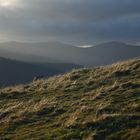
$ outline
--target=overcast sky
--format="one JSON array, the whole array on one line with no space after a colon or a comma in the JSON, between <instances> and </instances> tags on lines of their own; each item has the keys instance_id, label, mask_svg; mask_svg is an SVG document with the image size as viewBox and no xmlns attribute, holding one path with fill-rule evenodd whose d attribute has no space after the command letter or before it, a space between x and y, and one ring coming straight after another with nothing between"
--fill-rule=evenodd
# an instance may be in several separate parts
<instances>
[{"instance_id":1,"label":"overcast sky","mask_svg":"<svg viewBox=\"0 0 140 140\"><path fill-rule=\"evenodd\" d=\"M57 41L74 44L88 45L93 44L110 41L120 41L130 43L140 43L140 0L0 0L0 41L37 41Z\"/></svg>"}]
</instances>

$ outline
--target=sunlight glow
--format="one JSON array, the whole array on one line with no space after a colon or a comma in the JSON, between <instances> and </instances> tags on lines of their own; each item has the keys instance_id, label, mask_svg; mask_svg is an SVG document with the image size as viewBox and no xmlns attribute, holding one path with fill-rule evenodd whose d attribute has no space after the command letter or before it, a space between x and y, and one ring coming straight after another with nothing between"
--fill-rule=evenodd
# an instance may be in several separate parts
<instances>
[{"instance_id":1,"label":"sunlight glow","mask_svg":"<svg viewBox=\"0 0 140 140\"><path fill-rule=\"evenodd\" d=\"M17 1L18 0L0 0L0 6L5 7L10 7L15 5Z\"/></svg>"}]
</instances>

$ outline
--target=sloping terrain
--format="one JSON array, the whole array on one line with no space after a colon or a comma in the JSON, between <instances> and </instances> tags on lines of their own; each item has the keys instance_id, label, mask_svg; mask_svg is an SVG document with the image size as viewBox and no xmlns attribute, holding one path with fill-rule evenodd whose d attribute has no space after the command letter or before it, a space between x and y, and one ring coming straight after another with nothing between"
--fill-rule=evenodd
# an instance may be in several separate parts
<instances>
[{"instance_id":1,"label":"sloping terrain","mask_svg":"<svg viewBox=\"0 0 140 140\"><path fill-rule=\"evenodd\" d=\"M32 81L34 78L35 77L46 77L51 76L57 74L63 73L72 70L74 68L80 67L77 65L65 63L30 63L19 61L2 58L0 56L0 87L3 86L19 84Z\"/></svg>"},{"instance_id":2,"label":"sloping terrain","mask_svg":"<svg viewBox=\"0 0 140 140\"><path fill-rule=\"evenodd\" d=\"M62 75L55 76L45 80L36 80L29 84L12 87L8 87L0 90L0 139L3 140L139 140L140 138L140 58L118 63L108 66L103 67L79 69Z\"/></svg>"},{"instance_id":3,"label":"sloping terrain","mask_svg":"<svg viewBox=\"0 0 140 140\"><path fill-rule=\"evenodd\" d=\"M35 43L28 43L12 42L9 42L5 43L0 43L0 56L28 62L51 62L66 63L70 63L87 66L98 66L102 65L111 64L118 61L130 59L140 56L140 46L130 45L118 42L110 42L101 44L88 48L83 48L57 42L53 42Z\"/></svg>"}]
</instances>

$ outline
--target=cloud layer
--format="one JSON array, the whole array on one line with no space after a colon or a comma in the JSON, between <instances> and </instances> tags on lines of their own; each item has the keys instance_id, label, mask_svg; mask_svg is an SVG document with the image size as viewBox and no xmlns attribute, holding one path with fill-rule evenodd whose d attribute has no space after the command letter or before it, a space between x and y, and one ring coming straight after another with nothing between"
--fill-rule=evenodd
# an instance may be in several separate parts
<instances>
[{"instance_id":1,"label":"cloud layer","mask_svg":"<svg viewBox=\"0 0 140 140\"><path fill-rule=\"evenodd\" d=\"M116 0L118 1L112 0L17 0L9 6L0 6L0 40L9 40L32 41L59 41L72 43L77 44L87 44L96 43L115 40L116 41L121 41L125 42L134 43L140 42L140 0Z\"/></svg>"}]
</instances>

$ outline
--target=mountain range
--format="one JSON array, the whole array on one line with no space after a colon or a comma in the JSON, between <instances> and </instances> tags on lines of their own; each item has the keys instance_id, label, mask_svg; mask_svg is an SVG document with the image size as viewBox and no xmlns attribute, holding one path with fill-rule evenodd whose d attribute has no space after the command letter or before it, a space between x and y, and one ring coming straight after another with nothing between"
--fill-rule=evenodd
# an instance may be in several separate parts
<instances>
[{"instance_id":1,"label":"mountain range","mask_svg":"<svg viewBox=\"0 0 140 140\"><path fill-rule=\"evenodd\" d=\"M77 47L73 45L70 45L57 42L31 43L10 42L6 42L8 43L0 43L0 56L21 61L30 62L35 62L64 63L69 63L86 66L97 66L109 64L115 62L132 58L140 56L140 46L132 45L128 45L123 43L117 42L110 42L97 45L89 48L85 48Z\"/></svg>"},{"instance_id":2,"label":"mountain range","mask_svg":"<svg viewBox=\"0 0 140 140\"><path fill-rule=\"evenodd\" d=\"M87 48L78 47L71 45L61 43L57 42L31 43L11 42L7 42L3 43L0 43L0 78L1 76L0 82L0 86L4 86L22 83L28 82L35 78L36 77L40 76L47 77L54 75L55 75L69 71L75 68L84 67L91 67L96 66L107 65L115 62L132 58L140 56L140 46L128 45L123 43L117 42L111 42L105 43L91 47Z\"/></svg>"}]
</instances>

